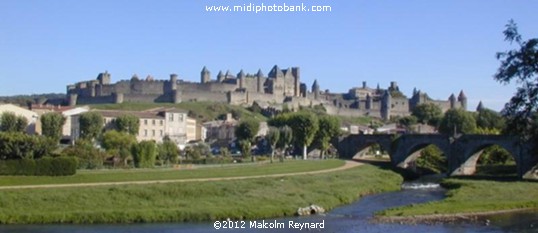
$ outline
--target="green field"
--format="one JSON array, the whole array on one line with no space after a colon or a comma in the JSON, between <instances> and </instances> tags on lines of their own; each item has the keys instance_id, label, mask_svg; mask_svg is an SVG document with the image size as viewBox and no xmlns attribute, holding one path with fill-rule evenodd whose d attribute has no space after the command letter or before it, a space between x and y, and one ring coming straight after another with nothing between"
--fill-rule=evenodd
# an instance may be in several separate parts
<instances>
[{"instance_id":1,"label":"green field","mask_svg":"<svg viewBox=\"0 0 538 233\"><path fill-rule=\"evenodd\" d=\"M27 185L56 184L91 183L108 182L142 181L159 180L169 180L218 177L252 176L261 175L290 173L321 170L339 167L343 165L345 161L339 160L327 160L319 161L311 160L309 161L287 161L283 163L272 163L225 165L218 167L203 168L203 166L197 166L189 167L185 165L175 169L170 168L166 169L134 169L122 170L118 169L108 170L79 170L76 175L70 176L53 177L47 176L0 176L0 186Z\"/></svg>"},{"instance_id":2,"label":"green field","mask_svg":"<svg viewBox=\"0 0 538 233\"><path fill-rule=\"evenodd\" d=\"M351 169L321 174L239 180L139 185L124 185L92 187L0 190L0 224L57 223L110 223L155 222L202 221L221 219L255 219L294 215L298 207L304 207L314 203L328 209L357 200L361 196L368 194L394 190L398 190L402 181L401 177L393 172L368 165L364 165Z\"/></svg>"},{"instance_id":3,"label":"green field","mask_svg":"<svg viewBox=\"0 0 538 233\"><path fill-rule=\"evenodd\" d=\"M248 110L243 107L224 103L210 102L183 102L178 104L168 103L149 103L125 102L127 103L115 104L101 104L89 105L91 108L107 110L141 111L159 107L176 108L188 111L190 116L202 121L209 121L217 119L221 115L233 112L240 115L239 118L255 118L261 121L267 121L266 117L259 113L255 113Z\"/></svg>"},{"instance_id":4,"label":"green field","mask_svg":"<svg viewBox=\"0 0 538 233\"><path fill-rule=\"evenodd\" d=\"M503 182L499 181L473 180L455 179L448 179L441 184L448 188L447 197L443 200L429 203L412 205L383 211L378 214L381 216L413 216L437 214L459 214L485 212L526 208L531 208L538 209L538 182L516 181Z\"/></svg>"}]
</instances>

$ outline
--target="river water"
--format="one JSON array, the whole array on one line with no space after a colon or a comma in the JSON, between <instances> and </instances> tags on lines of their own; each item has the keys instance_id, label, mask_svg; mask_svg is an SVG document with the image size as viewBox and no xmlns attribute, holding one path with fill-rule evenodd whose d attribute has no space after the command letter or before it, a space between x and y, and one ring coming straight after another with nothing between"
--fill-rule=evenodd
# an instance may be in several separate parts
<instances>
[{"instance_id":1,"label":"river water","mask_svg":"<svg viewBox=\"0 0 538 233\"><path fill-rule=\"evenodd\" d=\"M262 226L279 226L281 229L262 229L253 227L252 221L239 222L232 224L221 224L221 229L214 229L214 222L204 223L174 223L110 225L0 225L0 232L19 233L90 233L94 232L105 233L121 233L125 232L142 233L160 232L165 233L188 232L198 233L213 232L323 232L400 232L407 233L430 232L452 232L456 233L469 232L491 233L495 232L538 232L538 213L506 214L488 218L489 224L485 219L473 224L465 223L459 223L428 225L420 224L416 225L376 223L371 221L374 212L392 207L443 199L445 190L434 185L407 185L400 191L367 196L354 203L335 209L324 215L260 220L256 221L258 225L262 222ZM323 222L323 229L299 229L293 228L289 225L290 221L298 224L292 226L299 226L305 223L317 223L319 228ZM232 229L223 229L225 225L239 227Z\"/></svg>"}]
</instances>

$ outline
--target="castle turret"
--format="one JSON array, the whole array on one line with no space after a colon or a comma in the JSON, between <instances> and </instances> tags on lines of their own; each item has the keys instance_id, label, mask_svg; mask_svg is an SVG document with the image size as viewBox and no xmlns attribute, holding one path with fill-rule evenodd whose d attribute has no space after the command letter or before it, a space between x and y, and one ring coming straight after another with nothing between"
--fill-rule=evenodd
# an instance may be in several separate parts
<instances>
[{"instance_id":1,"label":"castle turret","mask_svg":"<svg viewBox=\"0 0 538 233\"><path fill-rule=\"evenodd\" d=\"M480 101L476 109L477 112L479 112L485 109L483 105L482 101Z\"/></svg>"},{"instance_id":2,"label":"castle turret","mask_svg":"<svg viewBox=\"0 0 538 233\"><path fill-rule=\"evenodd\" d=\"M170 74L170 90L176 90L177 88L177 81L178 75L176 74Z\"/></svg>"},{"instance_id":3,"label":"castle turret","mask_svg":"<svg viewBox=\"0 0 538 233\"><path fill-rule=\"evenodd\" d=\"M217 76L218 83L219 82L223 82L225 80L225 76L222 72L222 70L220 70Z\"/></svg>"},{"instance_id":4,"label":"castle turret","mask_svg":"<svg viewBox=\"0 0 538 233\"><path fill-rule=\"evenodd\" d=\"M368 110L372 108L373 106L372 107L373 103L373 100L371 96L370 97L370 93L367 93L366 98L365 108Z\"/></svg>"},{"instance_id":5,"label":"castle turret","mask_svg":"<svg viewBox=\"0 0 538 233\"><path fill-rule=\"evenodd\" d=\"M316 79L313 83L312 87L312 91L314 95L314 99L317 100L319 99L319 96L320 88L317 82L317 81Z\"/></svg>"},{"instance_id":6,"label":"castle turret","mask_svg":"<svg viewBox=\"0 0 538 233\"><path fill-rule=\"evenodd\" d=\"M111 78L110 79L110 75L106 70L104 73L100 73L97 78L97 79L99 82L99 84L104 85L110 84Z\"/></svg>"},{"instance_id":7,"label":"castle turret","mask_svg":"<svg viewBox=\"0 0 538 233\"><path fill-rule=\"evenodd\" d=\"M233 78L233 76L230 71L231 70L227 70L227 72L225 74L225 79L229 79Z\"/></svg>"},{"instance_id":8,"label":"castle turret","mask_svg":"<svg viewBox=\"0 0 538 233\"><path fill-rule=\"evenodd\" d=\"M362 83L362 88L365 89L367 88L367 83L368 82L364 81Z\"/></svg>"},{"instance_id":9,"label":"castle turret","mask_svg":"<svg viewBox=\"0 0 538 233\"><path fill-rule=\"evenodd\" d=\"M263 81L264 76L261 69L259 69L256 75L257 83L257 91L258 93L262 93L264 92Z\"/></svg>"},{"instance_id":10,"label":"castle turret","mask_svg":"<svg viewBox=\"0 0 538 233\"><path fill-rule=\"evenodd\" d=\"M73 93L69 94L69 106L75 106L77 104L77 100L78 96L76 93Z\"/></svg>"},{"instance_id":11,"label":"castle turret","mask_svg":"<svg viewBox=\"0 0 538 233\"><path fill-rule=\"evenodd\" d=\"M269 77L272 78L283 78L284 76L284 75L281 69L276 65L271 69L271 70L269 74Z\"/></svg>"},{"instance_id":12,"label":"castle turret","mask_svg":"<svg viewBox=\"0 0 538 233\"><path fill-rule=\"evenodd\" d=\"M211 78L210 73L210 71L204 66L201 72L201 83L206 83L210 82Z\"/></svg>"},{"instance_id":13,"label":"castle turret","mask_svg":"<svg viewBox=\"0 0 538 233\"><path fill-rule=\"evenodd\" d=\"M182 101L182 92L183 91L175 89L177 90L173 90L172 95L173 99L173 103L181 103Z\"/></svg>"},{"instance_id":14,"label":"castle turret","mask_svg":"<svg viewBox=\"0 0 538 233\"><path fill-rule=\"evenodd\" d=\"M381 117L386 120L390 119L391 114L392 102L392 98L388 90L386 90L383 95L382 97L381 106Z\"/></svg>"},{"instance_id":15,"label":"castle turret","mask_svg":"<svg viewBox=\"0 0 538 233\"><path fill-rule=\"evenodd\" d=\"M458 102L459 102L461 107L465 110L467 109L467 98L464 93L463 90L461 90L458 97Z\"/></svg>"},{"instance_id":16,"label":"castle turret","mask_svg":"<svg viewBox=\"0 0 538 233\"><path fill-rule=\"evenodd\" d=\"M293 67L292 69L291 67L292 73L292 74L294 77L294 96L300 96L300 68L298 67Z\"/></svg>"},{"instance_id":17,"label":"castle turret","mask_svg":"<svg viewBox=\"0 0 538 233\"><path fill-rule=\"evenodd\" d=\"M244 86L245 78L246 78L245 74L242 69L241 69L239 73L238 72L237 76L239 83L239 88L242 89L243 89L245 85Z\"/></svg>"},{"instance_id":18,"label":"castle turret","mask_svg":"<svg viewBox=\"0 0 538 233\"><path fill-rule=\"evenodd\" d=\"M454 94L451 94L450 98L449 96L450 108L451 109L455 109L456 107L456 99Z\"/></svg>"}]
</instances>

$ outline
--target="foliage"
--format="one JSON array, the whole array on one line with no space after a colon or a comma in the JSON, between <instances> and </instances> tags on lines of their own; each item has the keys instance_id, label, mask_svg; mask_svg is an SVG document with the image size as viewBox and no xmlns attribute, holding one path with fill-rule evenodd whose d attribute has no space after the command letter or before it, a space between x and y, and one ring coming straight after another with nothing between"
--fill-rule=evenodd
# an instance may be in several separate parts
<instances>
[{"instance_id":1,"label":"foliage","mask_svg":"<svg viewBox=\"0 0 538 233\"><path fill-rule=\"evenodd\" d=\"M56 149L57 143L52 142L50 138L42 137L35 135L28 135L24 133L16 132L0 132L0 159L4 160L17 159L37 159L50 154L54 150Z\"/></svg>"},{"instance_id":2,"label":"foliage","mask_svg":"<svg viewBox=\"0 0 538 233\"><path fill-rule=\"evenodd\" d=\"M537 136L538 130L538 119L536 114L538 110L538 38L535 38L524 41L518 31L516 23L511 19L503 32L506 41L517 44L517 48L502 52L497 52L497 58L501 63L494 77L499 82L503 84L507 84L511 82L516 82L519 86L516 93L504 107L502 114L508 117L507 126L508 132L516 135L520 135L523 139L530 139Z\"/></svg>"},{"instance_id":3,"label":"foliage","mask_svg":"<svg viewBox=\"0 0 538 233\"><path fill-rule=\"evenodd\" d=\"M25 132L26 128L28 124L28 120L24 117L15 115L15 113L11 112L4 112L0 117L0 131L5 132Z\"/></svg>"},{"instance_id":4,"label":"foliage","mask_svg":"<svg viewBox=\"0 0 538 233\"><path fill-rule=\"evenodd\" d=\"M157 146L155 142L153 141L141 141L140 143L132 145L131 153L132 153L134 163L135 167L140 168L152 168L154 167L158 151L157 150Z\"/></svg>"},{"instance_id":5,"label":"foliage","mask_svg":"<svg viewBox=\"0 0 538 233\"><path fill-rule=\"evenodd\" d=\"M477 164L488 165L496 165L501 164L505 165L509 160L513 160L513 158L510 153L501 147L497 145L493 145L485 149L484 150L479 159L477 163Z\"/></svg>"},{"instance_id":6,"label":"foliage","mask_svg":"<svg viewBox=\"0 0 538 233\"><path fill-rule=\"evenodd\" d=\"M424 104L420 104L415 107L412 112L412 115L416 117L418 122L425 124L430 124L428 125L436 126L435 122L436 120L441 118L442 116L442 112L441 108L437 105L433 103L426 103Z\"/></svg>"},{"instance_id":7,"label":"foliage","mask_svg":"<svg viewBox=\"0 0 538 233\"><path fill-rule=\"evenodd\" d=\"M160 163L165 164L176 164L178 161L179 152L180 152L178 147L173 141L169 140L163 140L163 142L162 143L158 145L158 159L163 162Z\"/></svg>"},{"instance_id":8,"label":"foliage","mask_svg":"<svg viewBox=\"0 0 538 233\"><path fill-rule=\"evenodd\" d=\"M85 112L80 115L79 120L80 130L80 134L81 138L86 139L92 140L98 137L103 127L103 118L101 114L97 112Z\"/></svg>"},{"instance_id":9,"label":"foliage","mask_svg":"<svg viewBox=\"0 0 538 233\"><path fill-rule=\"evenodd\" d=\"M316 134L319 128L319 123L317 118L314 114L306 112L297 112L291 114L289 120L289 126L292 128L294 140L294 144L299 146L303 146L305 148L309 146L313 141ZM303 151L303 158L306 159L306 148Z\"/></svg>"},{"instance_id":10,"label":"foliage","mask_svg":"<svg viewBox=\"0 0 538 233\"><path fill-rule=\"evenodd\" d=\"M250 158L251 156L251 152L252 146L251 141L247 140L241 140L239 141L238 141L241 153L244 159L245 158Z\"/></svg>"},{"instance_id":11,"label":"foliage","mask_svg":"<svg viewBox=\"0 0 538 233\"><path fill-rule=\"evenodd\" d=\"M245 120L242 120L236 128L235 131L235 135L239 141L244 140L246 140L252 143L257 134L259 130L259 121L258 121L254 119L249 119Z\"/></svg>"},{"instance_id":12,"label":"foliage","mask_svg":"<svg viewBox=\"0 0 538 233\"><path fill-rule=\"evenodd\" d=\"M265 138L267 142L271 147L271 162L272 164L273 160L277 144L280 139L280 131L278 128L271 126L270 126L266 135Z\"/></svg>"},{"instance_id":13,"label":"foliage","mask_svg":"<svg viewBox=\"0 0 538 233\"><path fill-rule=\"evenodd\" d=\"M51 113L46 113L44 114L40 117L42 132L43 135L50 138L55 142L59 142L62 136L62 130L63 126L65 123L66 119L62 114L55 112L49 112Z\"/></svg>"},{"instance_id":14,"label":"foliage","mask_svg":"<svg viewBox=\"0 0 538 233\"><path fill-rule=\"evenodd\" d=\"M422 150L421 153L420 157L417 159L416 164L420 167L428 171L435 173L443 173L447 171L448 170L447 161L445 157L443 156L443 152L437 147L433 145L429 145Z\"/></svg>"},{"instance_id":15,"label":"foliage","mask_svg":"<svg viewBox=\"0 0 538 233\"><path fill-rule=\"evenodd\" d=\"M211 151L209 145L205 143L198 143L198 144L186 147L185 149L185 153L186 157L190 158L193 160L198 160L202 157L200 156L206 156L210 155Z\"/></svg>"},{"instance_id":16,"label":"foliage","mask_svg":"<svg viewBox=\"0 0 538 233\"><path fill-rule=\"evenodd\" d=\"M140 122L139 118L133 115L129 114L125 114L118 117L114 120L115 128L120 132L125 132L131 135L137 135L139 131L140 123Z\"/></svg>"},{"instance_id":17,"label":"foliage","mask_svg":"<svg viewBox=\"0 0 538 233\"><path fill-rule=\"evenodd\" d=\"M418 120L419 119L415 116L411 115L412 116L407 116L399 118L398 121L399 124L406 127L409 127L413 125L417 124Z\"/></svg>"},{"instance_id":18,"label":"foliage","mask_svg":"<svg viewBox=\"0 0 538 233\"><path fill-rule=\"evenodd\" d=\"M449 135L454 134L470 134L476 131L476 122L472 114L462 109L449 109L445 114L440 123L439 128L440 133Z\"/></svg>"},{"instance_id":19,"label":"foliage","mask_svg":"<svg viewBox=\"0 0 538 233\"><path fill-rule=\"evenodd\" d=\"M76 172L77 164L77 160L72 157L58 157L54 158L50 157L45 157L35 160L31 159L11 160L4 161L0 161L0 175L14 175L37 176L63 176L74 175Z\"/></svg>"},{"instance_id":20,"label":"foliage","mask_svg":"<svg viewBox=\"0 0 538 233\"><path fill-rule=\"evenodd\" d=\"M73 157L77 158L78 162L78 169L98 169L103 167L103 163L106 156L106 154L102 151L97 148L95 148L93 144L87 140L81 139L76 141L74 145L67 148L62 151L62 154L67 157Z\"/></svg>"},{"instance_id":21,"label":"foliage","mask_svg":"<svg viewBox=\"0 0 538 233\"><path fill-rule=\"evenodd\" d=\"M104 133L102 136L101 144L102 142L102 147L106 149L108 153L119 159L123 162L124 166L127 166L127 161L131 155L130 150L132 145L136 143L136 137L126 132L119 132L115 130L111 130Z\"/></svg>"},{"instance_id":22,"label":"foliage","mask_svg":"<svg viewBox=\"0 0 538 233\"><path fill-rule=\"evenodd\" d=\"M290 126L285 125L279 128L280 133L279 139L276 145L276 148L280 149L284 152L281 157L281 162L283 161L283 157L286 153L288 147L289 147L293 140L293 132Z\"/></svg>"},{"instance_id":23,"label":"foliage","mask_svg":"<svg viewBox=\"0 0 538 233\"><path fill-rule=\"evenodd\" d=\"M315 143L321 151L322 158L330 145L330 140L335 137L337 137L340 133L340 122L339 118L329 115L325 115L318 118L319 123L319 128L316 133L314 141Z\"/></svg>"},{"instance_id":24,"label":"foliage","mask_svg":"<svg viewBox=\"0 0 538 233\"><path fill-rule=\"evenodd\" d=\"M503 130L505 126L505 121L503 117L498 113L492 110L483 108L485 109L483 109L479 110L476 116L476 123L477 127L486 129L490 129Z\"/></svg>"}]
</instances>

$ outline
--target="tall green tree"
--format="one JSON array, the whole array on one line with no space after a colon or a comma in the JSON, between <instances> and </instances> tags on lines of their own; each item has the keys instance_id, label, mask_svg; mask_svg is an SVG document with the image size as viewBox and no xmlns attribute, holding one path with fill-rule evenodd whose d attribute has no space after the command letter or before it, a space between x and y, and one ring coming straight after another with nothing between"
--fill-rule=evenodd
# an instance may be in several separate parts
<instances>
[{"instance_id":1,"label":"tall green tree","mask_svg":"<svg viewBox=\"0 0 538 233\"><path fill-rule=\"evenodd\" d=\"M178 147L174 142L167 138L165 138L162 143L158 145L158 157L162 164L176 164L178 161L179 152L180 152Z\"/></svg>"},{"instance_id":2,"label":"tall green tree","mask_svg":"<svg viewBox=\"0 0 538 233\"><path fill-rule=\"evenodd\" d=\"M303 147L303 159L307 159L307 147L312 143L317 132L319 128L319 123L317 117L313 113L305 112L297 112L291 114L289 120L289 126L292 127L295 144Z\"/></svg>"},{"instance_id":3,"label":"tall green tree","mask_svg":"<svg viewBox=\"0 0 538 233\"><path fill-rule=\"evenodd\" d=\"M52 151L56 149L57 144L51 142L51 140L45 137L41 137L36 135L29 135L24 133L18 132L0 132L0 159L4 160L23 159L37 159L51 154Z\"/></svg>"},{"instance_id":4,"label":"tall green tree","mask_svg":"<svg viewBox=\"0 0 538 233\"><path fill-rule=\"evenodd\" d=\"M440 123L439 128L439 132L445 134L449 135L460 134L470 134L475 132L477 128L475 119L472 114L462 109L449 109L445 114Z\"/></svg>"},{"instance_id":5,"label":"tall green tree","mask_svg":"<svg viewBox=\"0 0 538 233\"><path fill-rule=\"evenodd\" d=\"M140 141L142 142L133 144L132 149L132 154L135 167L140 168L150 168L154 167L157 155L158 154L157 147L156 143L153 141Z\"/></svg>"},{"instance_id":6,"label":"tall green tree","mask_svg":"<svg viewBox=\"0 0 538 233\"><path fill-rule=\"evenodd\" d=\"M118 117L114 120L114 123L117 130L121 132L126 132L132 135L137 135L139 131L140 123L140 122L139 118L133 115L129 114L125 114Z\"/></svg>"},{"instance_id":7,"label":"tall green tree","mask_svg":"<svg viewBox=\"0 0 538 233\"><path fill-rule=\"evenodd\" d=\"M285 125L279 128L280 134L276 147L282 151L282 153L280 157L280 161L282 162L284 161L284 157L289 146L292 143L293 139L293 132L290 126Z\"/></svg>"},{"instance_id":8,"label":"tall green tree","mask_svg":"<svg viewBox=\"0 0 538 233\"><path fill-rule=\"evenodd\" d=\"M271 126L270 126L266 135L265 138L267 142L271 147L271 155L270 162L273 163L276 146L280 138L280 131L278 128Z\"/></svg>"},{"instance_id":9,"label":"tall green tree","mask_svg":"<svg viewBox=\"0 0 538 233\"><path fill-rule=\"evenodd\" d=\"M536 141L538 137L538 38L523 40L521 35L519 34L517 24L511 19L503 32L506 41L510 42L511 45L515 44L515 48L502 52L498 52L496 56L501 63L494 77L499 82L503 84L514 82L519 85L515 94L505 106L501 114L508 116L507 125L508 132L516 135L520 135L523 139Z\"/></svg>"},{"instance_id":10,"label":"tall green tree","mask_svg":"<svg viewBox=\"0 0 538 233\"><path fill-rule=\"evenodd\" d=\"M244 157L249 157L250 155L250 149L253 142L259 130L259 121L258 121L254 119L248 119L240 122L238 126L236 127L235 131L235 135L238 140L240 145L241 151Z\"/></svg>"},{"instance_id":11,"label":"tall green tree","mask_svg":"<svg viewBox=\"0 0 538 233\"><path fill-rule=\"evenodd\" d=\"M492 110L484 108L485 109L481 109L477 112L476 119L476 123L478 128L494 130L503 130L505 126L505 121L503 117L498 113Z\"/></svg>"},{"instance_id":12,"label":"tall green tree","mask_svg":"<svg viewBox=\"0 0 538 233\"><path fill-rule=\"evenodd\" d=\"M66 120L64 116L62 114L55 112L49 112L51 113L46 113L44 114L40 117L42 132L43 135L50 138L54 141L57 142L61 139L62 135L62 131L63 125L64 125Z\"/></svg>"},{"instance_id":13,"label":"tall green tree","mask_svg":"<svg viewBox=\"0 0 538 233\"><path fill-rule=\"evenodd\" d=\"M111 130L106 132L102 135L102 147L105 148L108 153L123 162L123 166L127 166L127 162L131 155L131 148L133 144L136 144L136 139L134 135L129 134L125 132L119 132L115 130Z\"/></svg>"},{"instance_id":14,"label":"tall green tree","mask_svg":"<svg viewBox=\"0 0 538 233\"><path fill-rule=\"evenodd\" d=\"M81 114L79 118L80 130L80 134L81 138L86 139L92 140L98 137L102 130L103 126L103 118L101 114L97 112L86 112Z\"/></svg>"},{"instance_id":15,"label":"tall green tree","mask_svg":"<svg viewBox=\"0 0 538 233\"><path fill-rule=\"evenodd\" d=\"M28 121L25 117L21 116L17 116L15 113L11 112L4 112L0 117L0 131L7 132L25 132L26 128L28 125Z\"/></svg>"},{"instance_id":16,"label":"tall green tree","mask_svg":"<svg viewBox=\"0 0 538 233\"><path fill-rule=\"evenodd\" d=\"M316 134L315 139L315 143L319 148L321 152L321 157L323 158L327 149L329 149L331 139L338 136L340 132L340 121L338 117L327 115L319 117L319 128Z\"/></svg>"},{"instance_id":17,"label":"tall green tree","mask_svg":"<svg viewBox=\"0 0 538 233\"><path fill-rule=\"evenodd\" d=\"M420 104L415 107L412 112L412 115L416 117L418 122L425 124L430 124L428 125L436 126L437 121L442 117L442 112L441 108L437 105L433 103L426 103L424 104Z\"/></svg>"}]
</instances>

